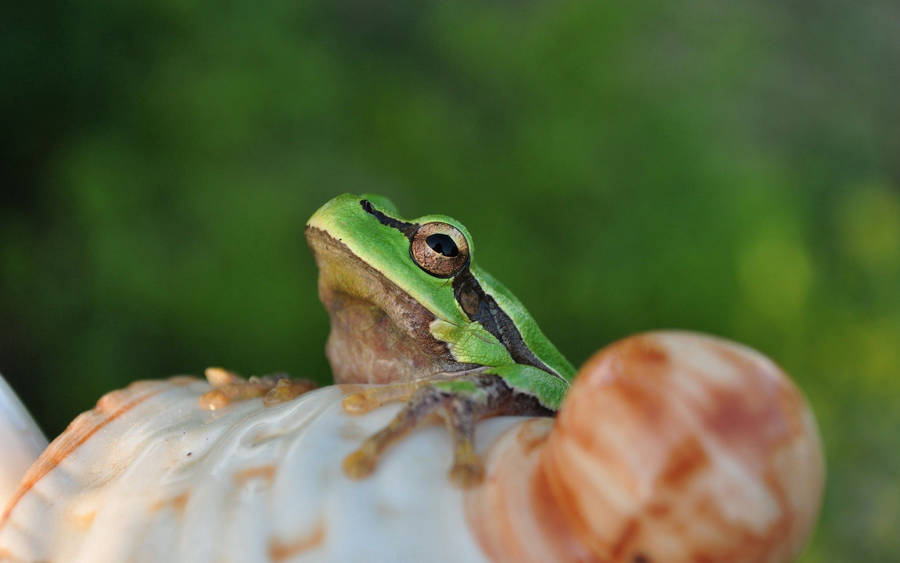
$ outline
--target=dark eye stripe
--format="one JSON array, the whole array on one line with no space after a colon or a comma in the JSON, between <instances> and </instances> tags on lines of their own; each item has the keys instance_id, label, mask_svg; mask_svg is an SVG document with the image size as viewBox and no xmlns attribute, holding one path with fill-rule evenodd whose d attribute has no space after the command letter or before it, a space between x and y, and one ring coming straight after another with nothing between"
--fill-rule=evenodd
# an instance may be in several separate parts
<instances>
[{"instance_id":1,"label":"dark eye stripe","mask_svg":"<svg viewBox=\"0 0 900 563\"><path fill-rule=\"evenodd\" d=\"M455 277L453 283L454 294L457 301L470 319L481 323L484 328L498 339L508 351L515 362L535 367L565 381L565 378L538 359L524 341L518 329L510 318L492 296L486 294L472 273L468 269Z\"/></svg>"},{"instance_id":2,"label":"dark eye stripe","mask_svg":"<svg viewBox=\"0 0 900 563\"><path fill-rule=\"evenodd\" d=\"M418 229L419 225L415 223L404 222L388 216L375 208L371 202L367 200L361 200L360 204L365 211L373 216L382 224L396 229L403 233L410 241Z\"/></svg>"}]
</instances>

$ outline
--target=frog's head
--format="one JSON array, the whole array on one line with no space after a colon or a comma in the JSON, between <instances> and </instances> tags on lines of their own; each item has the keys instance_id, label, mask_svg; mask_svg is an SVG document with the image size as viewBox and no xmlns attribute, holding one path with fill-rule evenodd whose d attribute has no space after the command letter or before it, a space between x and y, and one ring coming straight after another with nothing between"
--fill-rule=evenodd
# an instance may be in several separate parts
<instances>
[{"instance_id":1,"label":"frog's head","mask_svg":"<svg viewBox=\"0 0 900 563\"><path fill-rule=\"evenodd\" d=\"M314 253L319 270L319 295L331 318L331 331L326 349L337 382L380 382L416 379L442 372L458 371L471 366L454 361L446 344L434 338L428 327L436 318L458 325L468 321L454 298L453 278L468 269L472 258L472 239L465 227L450 217L430 215L411 220L401 219L391 201L381 196L344 194L329 201L311 217L306 226L306 238Z\"/></svg>"}]
</instances>

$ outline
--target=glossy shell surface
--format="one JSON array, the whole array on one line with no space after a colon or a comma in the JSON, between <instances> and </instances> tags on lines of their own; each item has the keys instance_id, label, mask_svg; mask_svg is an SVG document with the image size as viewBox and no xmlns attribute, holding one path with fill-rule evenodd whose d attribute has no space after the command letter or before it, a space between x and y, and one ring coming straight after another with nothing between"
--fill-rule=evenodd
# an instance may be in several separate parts
<instances>
[{"instance_id":1,"label":"glossy shell surface","mask_svg":"<svg viewBox=\"0 0 900 563\"><path fill-rule=\"evenodd\" d=\"M0 459L0 507L4 506L11 495L15 493L21 476L37 458L47 445L47 441L21 402L0 374L0 451L2 455Z\"/></svg>"},{"instance_id":2,"label":"glossy shell surface","mask_svg":"<svg viewBox=\"0 0 900 563\"><path fill-rule=\"evenodd\" d=\"M487 485L468 499L469 516L487 552L497 561L625 561L634 563L716 561L738 562L791 561L801 550L818 516L824 479L822 451L815 420L801 393L776 365L754 350L722 339L687 332L657 332L635 336L608 346L583 365L553 427L535 420L506 434L489 452Z\"/></svg>"},{"instance_id":3,"label":"glossy shell surface","mask_svg":"<svg viewBox=\"0 0 900 563\"><path fill-rule=\"evenodd\" d=\"M465 523L461 493L449 485L445 474L451 463L451 444L439 426L416 433L393 449L370 479L355 482L341 474L341 460L366 436L385 424L398 407L390 405L364 416L345 415L341 408L342 390L337 387L322 388L280 405L263 407L260 399L238 403L216 412L198 408L198 397L209 389L208 384L192 377L140 382L102 397L95 409L79 416L28 472L0 524L0 559L19 561L245 561L481 561L484 557ZM479 427L480 443L486 443L517 420L497 419Z\"/></svg>"},{"instance_id":4,"label":"glossy shell surface","mask_svg":"<svg viewBox=\"0 0 900 563\"><path fill-rule=\"evenodd\" d=\"M186 377L140 382L102 397L94 409L79 416L47 449L25 475L0 517L0 560L19 561L511 561L620 561L632 563L707 561L789 561L799 553L817 518L824 478L821 445L813 415L800 392L773 362L739 344L692 333L660 332L629 337L598 352L581 369L556 419L494 418L479 423L476 446L485 461L485 483L461 492L447 478L453 447L440 425L413 432L386 454L371 477L355 482L341 472L342 459L366 437L383 427L400 407L394 403L361 416L346 415L340 404L349 386L326 387L269 408L256 398L211 411L200 408L197 399L211 387L204 381Z\"/></svg>"}]
</instances>

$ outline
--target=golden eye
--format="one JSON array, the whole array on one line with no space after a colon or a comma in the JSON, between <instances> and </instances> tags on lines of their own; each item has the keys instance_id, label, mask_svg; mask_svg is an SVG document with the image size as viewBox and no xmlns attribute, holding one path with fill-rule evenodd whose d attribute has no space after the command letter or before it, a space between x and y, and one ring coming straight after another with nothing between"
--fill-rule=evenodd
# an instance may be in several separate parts
<instances>
[{"instance_id":1,"label":"golden eye","mask_svg":"<svg viewBox=\"0 0 900 563\"><path fill-rule=\"evenodd\" d=\"M441 222L432 222L421 225L415 233L410 244L410 255L419 267L428 273L436 277L447 278L455 275L468 265L469 259L469 248L467 240L461 231L452 225Z\"/></svg>"}]
</instances>

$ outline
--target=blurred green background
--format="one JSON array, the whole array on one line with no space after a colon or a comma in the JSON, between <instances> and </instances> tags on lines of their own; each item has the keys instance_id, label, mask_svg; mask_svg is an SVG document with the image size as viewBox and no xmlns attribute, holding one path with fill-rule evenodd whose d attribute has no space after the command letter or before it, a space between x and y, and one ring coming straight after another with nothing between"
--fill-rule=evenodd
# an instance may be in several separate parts
<instances>
[{"instance_id":1,"label":"blurred green background","mask_svg":"<svg viewBox=\"0 0 900 563\"><path fill-rule=\"evenodd\" d=\"M0 22L1 196L0 229L0 369L51 438L103 393L133 381L223 365L248 374L281 370L327 382L330 377L323 353L328 318L317 301L314 264L302 237L304 221L324 201L344 191L385 193L410 217L437 211L461 219L475 235L479 261L527 304L546 332L576 364L610 342L637 331L675 327L715 333L756 347L783 365L805 391L819 418L828 458L828 488L820 524L805 561L900 561L900 152L900 5L891 0L638 3L351 1L243 3L121 2L12 3Z\"/></svg>"}]
</instances>

